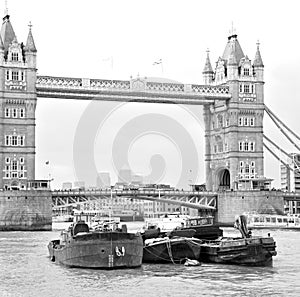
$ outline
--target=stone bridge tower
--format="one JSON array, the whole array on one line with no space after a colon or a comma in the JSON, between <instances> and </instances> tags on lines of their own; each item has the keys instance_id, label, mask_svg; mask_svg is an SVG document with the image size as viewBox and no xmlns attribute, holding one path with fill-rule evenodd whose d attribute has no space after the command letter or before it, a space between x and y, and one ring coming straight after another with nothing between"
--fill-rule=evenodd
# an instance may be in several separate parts
<instances>
[{"instance_id":1,"label":"stone bridge tower","mask_svg":"<svg viewBox=\"0 0 300 297\"><path fill-rule=\"evenodd\" d=\"M253 63L244 53L238 41L236 34L232 34L228 39L223 55L218 59L215 70L212 69L208 52L203 73L203 79L205 84L217 85L228 85L231 93L231 99L226 103L217 101L212 105L204 105L205 134L205 139L206 147L205 152L206 174L206 186L208 190L239 189L259 188L263 187L266 181L264 177L263 142L264 89L264 68L258 44L256 53Z\"/></svg>"},{"instance_id":2,"label":"stone bridge tower","mask_svg":"<svg viewBox=\"0 0 300 297\"><path fill-rule=\"evenodd\" d=\"M0 116L1 120L0 125L0 144L1 148L0 157L0 189L26 189L27 181L35 178L35 121L36 95L36 49L30 26L26 45L19 43L12 26L9 15L6 15L3 20L0 37Z\"/></svg>"}]
</instances>

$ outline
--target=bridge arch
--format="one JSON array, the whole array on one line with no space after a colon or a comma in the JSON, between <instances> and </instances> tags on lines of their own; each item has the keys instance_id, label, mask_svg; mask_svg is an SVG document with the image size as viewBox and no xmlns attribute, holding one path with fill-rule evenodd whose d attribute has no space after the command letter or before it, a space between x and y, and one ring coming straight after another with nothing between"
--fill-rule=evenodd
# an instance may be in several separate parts
<instances>
[{"instance_id":1,"label":"bridge arch","mask_svg":"<svg viewBox=\"0 0 300 297\"><path fill-rule=\"evenodd\" d=\"M217 189L215 190L219 190L230 189L230 172L228 168L222 167L216 173L216 183Z\"/></svg>"}]
</instances>

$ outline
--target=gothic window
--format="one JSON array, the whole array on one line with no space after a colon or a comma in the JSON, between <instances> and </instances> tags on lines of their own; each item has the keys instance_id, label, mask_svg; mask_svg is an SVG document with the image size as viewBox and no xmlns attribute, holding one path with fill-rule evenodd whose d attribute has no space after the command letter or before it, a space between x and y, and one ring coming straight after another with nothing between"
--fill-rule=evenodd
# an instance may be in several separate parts
<instances>
[{"instance_id":1,"label":"gothic window","mask_svg":"<svg viewBox=\"0 0 300 297\"><path fill-rule=\"evenodd\" d=\"M10 117L10 108L5 108L5 117L8 118Z\"/></svg>"},{"instance_id":2,"label":"gothic window","mask_svg":"<svg viewBox=\"0 0 300 297\"><path fill-rule=\"evenodd\" d=\"M242 84L241 83L239 86L239 90L242 94L243 88Z\"/></svg>"},{"instance_id":3,"label":"gothic window","mask_svg":"<svg viewBox=\"0 0 300 297\"><path fill-rule=\"evenodd\" d=\"M249 174L250 172L249 164L246 164L245 167L245 174Z\"/></svg>"},{"instance_id":4,"label":"gothic window","mask_svg":"<svg viewBox=\"0 0 300 297\"><path fill-rule=\"evenodd\" d=\"M20 159L20 164L24 164L24 157L20 157L20 158L19 161Z\"/></svg>"},{"instance_id":5,"label":"gothic window","mask_svg":"<svg viewBox=\"0 0 300 297\"><path fill-rule=\"evenodd\" d=\"M19 114L20 118L24 118L25 116L25 112L24 108L20 108L19 110Z\"/></svg>"},{"instance_id":6,"label":"gothic window","mask_svg":"<svg viewBox=\"0 0 300 297\"><path fill-rule=\"evenodd\" d=\"M244 68L243 71L244 76L249 76L250 74L249 68Z\"/></svg>"},{"instance_id":7,"label":"gothic window","mask_svg":"<svg viewBox=\"0 0 300 297\"><path fill-rule=\"evenodd\" d=\"M244 126L248 126L248 117L245 117L244 120Z\"/></svg>"},{"instance_id":8,"label":"gothic window","mask_svg":"<svg viewBox=\"0 0 300 297\"><path fill-rule=\"evenodd\" d=\"M8 157L5 158L5 163L8 164L10 163L10 158Z\"/></svg>"},{"instance_id":9,"label":"gothic window","mask_svg":"<svg viewBox=\"0 0 300 297\"><path fill-rule=\"evenodd\" d=\"M240 167L243 167L244 166L244 162L242 161L240 161Z\"/></svg>"},{"instance_id":10,"label":"gothic window","mask_svg":"<svg viewBox=\"0 0 300 297\"><path fill-rule=\"evenodd\" d=\"M251 85L251 93L254 93L254 85Z\"/></svg>"},{"instance_id":11,"label":"gothic window","mask_svg":"<svg viewBox=\"0 0 300 297\"><path fill-rule=\"evenodd\" d=\"M18 136L18 145L20 146L24 146L24 138L26 137L22 136Z\"/></svg>"},{"instance_id":12,"label":"gothic window","mask_svg":"<svg viewBox=\"0 0 300 297\"><path fill-rule=\"evenodd\" d=\"M254 151L255 149L255 143L254 142L250 142L250 151Z\"/></svg>"},{"instance_id":13,"label":"gothic window","mask_svg":"<svg viewBox=\"0 0 300 297\"><path fill-rule=\"evenodd\" d=\"M255 119L256 118L252 117L250 119L250 126L254 126Z\"/></svg>"},{"instance_id":14,"label":"gothic window","mask_svg":"<svg viewBox=\"0 0 300 297\"><path fill-rule=\"evenodd\" d=\"M10 73L8 69L6 72L6 80L9 80L10 78Z\"/></svg>"},{"instance_id":15,"label":"gothic window","mask_svg":"<svg viewBox=\"0 0 300 297\"><path fill-rule=\"evenodd\" d=\"M249 150L249 146L248 142L245 142L244 145L244 151L248 151Z\"/></svg>"},{"instance_id":16,"label":"gothic window","mask_svg":"<svg viewBox=\"0 0 300 297\"><path fill-rule=\"evenodd\" d=\"M10 145L10 137L11 136L7 135L5 137L5 145L8 146Z\"/></svg>"},{"instance_id":17,"label":"gothic window","mask_svg":"<svg viewBox=\"0 0 300 297\"><path fill-rule=\"evenodd\" d=\"M18 109L14 108L12 110L12 116L13 118L17 118L17 110Z\"/></svg>"},{"instance_id":18,"label":"gothic window","mask_svg":"<svg viewBox=\"0 0 300 297\"><path fill-rule=\"evenodd\" d=\"M12 80L14 81L18 81L19 79L19 72L17 71L12 71Z\"/></svg>"},{"instance_id":19,"label":"gothic window","mask_svg":"<svg viewBox=\"0 0 300 297\"><path fill-rule=\"evenodd\" d=\"M12 61L18 61L18 53L14 52L12 52Z\"/></svg>"},{"instance_id":20,"label":"gothic window","mask_svg":"<svg viewBox=\"0 0 300 297\"><path fill-rule=\"evenodd\" d=\"M244 86L244 93L249 93L249 86L250 85L246 84Z\"/></svg>"},{"instance_id":21,"label":"gothic window","mask_svg":"<svg viewBox=\"0 0 300 297\"><path fill-rule=\"evenodd\" d=\"M243 118L241 117L239 117L239 126L243 126Z\"/></svg>"},{"instance_id":22,"label":"gothic window","mask_svg":"<svg viewBox=\"0 0 300 297\"><path fill-rule=\"evenodd\" d=\"M18 161L14 160L12 162L12 171L17 171L18 167L17 169L18 165L17 167L17 162Z\"/></svg>"},{"instance_id":23,"label":"gothic window","mask_svg":"<svg viewBox=\"0 0 300 297\"><path fill-rule=\"evenodd\" d=\"M24 81L25 76L24 78L24 72L22 70L21 75L21 81Z\"/></svg>"},{"instance_id":24,"label":"gothic window","mask_svg":"<svg viewBox=\"0 0 300 297\"><path fill-rule=\"evenodd\" d=\"M243 142L239 142L239 151L243 151Z\"/></svg>"},{"instance_id":25,"label":"gothic window","mask_svg":"<svg viewBox=\"0 0 300 297\"><path fill-rule=\"evenodd\" d=\"M16 135L12 135L11 140L11 145L13 146L17 146L18 144L18 137Z\"/></svg>"}]
</instances>

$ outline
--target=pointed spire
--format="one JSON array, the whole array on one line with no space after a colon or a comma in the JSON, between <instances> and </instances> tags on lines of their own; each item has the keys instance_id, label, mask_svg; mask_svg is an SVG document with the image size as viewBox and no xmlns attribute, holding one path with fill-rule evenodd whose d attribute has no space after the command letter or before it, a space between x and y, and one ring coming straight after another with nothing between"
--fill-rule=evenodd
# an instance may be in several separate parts
<instances>
[{"instance_id":1,"label":"pointed spire","mask_svg":"<svg viewBox=\"0 0 300 297\"><path fill-rule=\"evenodd\" d=\"M209 53L209 49L207 49L207 55L205 65L202 73L204 74L207 73L213 73L213 71L210 60Z\"/></svg>"},{"instance_id":2,"label":"pointed spire","mask_svg":"<svg viewBox=\"0 0 300 297\"><path fill-rule=\"evenodd\" d=\"M257 49L254 60L253 65L253 66L258 67L264 67L260 52L259 46L260 44L258 40L257 45Z\"/></svg>"},{"instance_id":3,"label":"pointed spire","mask_svg":"<svg viewBox=\"0 0 300 297\"><path fill-rule=\"evenodd\" d=\"M35 52L37 52L32 34L32 29L31 31L32 26L31 21L28 26L29 26L29 31L26 44L26 51Z\"/></svg>"},{"instance_id":4,"label":"pointed spire","mask_svg":"<svg viewBox=\"0 0 300 297\"><path fill-rule=\"evenodd\" d=\"M7 51L9 46L14 39L16 39L16 36L12 26L10 22L10 16L7 14L3 19L3 23L1 28L1 32L0 35L2 39L4 45L5 51Z\"/></svg>"}]
</instances>

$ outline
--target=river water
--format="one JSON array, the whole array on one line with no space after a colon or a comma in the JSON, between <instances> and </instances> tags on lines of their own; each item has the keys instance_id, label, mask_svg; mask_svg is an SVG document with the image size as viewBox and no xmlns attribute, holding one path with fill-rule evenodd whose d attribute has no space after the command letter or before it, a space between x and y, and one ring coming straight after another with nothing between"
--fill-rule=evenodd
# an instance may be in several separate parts
<instances>
[{"instance_id":1,"label":"river water","mask_svg":"<svg viewBox=\"0 0 300 297\"><path fill-rule=\"evenodd\" d=\"M266 235L269 231L277 243L277 249L278 255L274 258L272 267L247 267L232 265L210 264L203 264L197 267L186 267L182 265L163 264L165 265L147 264L138 269L106 270L97 270L69 268L51 262L48 256L47 244L50 240L58 238L60 231L55 229L51 232L0 232L0 296L16 297L31 296L70 296L74 297L91 296L111 297L118 296L147 296L151 297L170 296L280 296L300 296L300 231L264 230L253 230L253 235ZM227 235L238 234L234 229L224 229ZM137 227L137 223L128 224L129 230L133 230Z\"/></svg>"}]
</instances>

